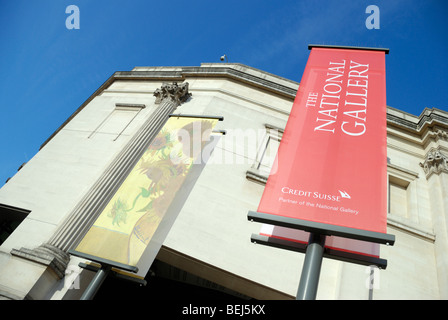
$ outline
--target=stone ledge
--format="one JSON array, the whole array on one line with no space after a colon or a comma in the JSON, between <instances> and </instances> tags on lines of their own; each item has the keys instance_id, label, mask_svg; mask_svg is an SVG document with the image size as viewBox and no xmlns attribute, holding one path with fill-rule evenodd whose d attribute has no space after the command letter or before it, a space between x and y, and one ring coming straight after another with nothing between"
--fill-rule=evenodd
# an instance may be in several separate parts
<instances>
[{"instance_id":1,"label":"stone ledge","mask_svg":"<svg viewBox=\"0 0 448 320\"><path fill-rule=\"evenodd\" d=\"M388 225L394 227L410 234L431 242L435 242L436 237L432 230L427 229L420 226L414 222L404 219L400 217L389 214L388 213L387 222Z\"/></svg>"},{"instance_id":2,"label":"stone ledge","mask_svg":"<svg viewBox=\"0 0 448 320\"><path fill-rule=\"evenodd\" d=\"M11 251L11 255L18 257L44 265L50 267L57 275L61 280L65 275L65 271L70 259L69 255L56 247L48 244L44 244L39 247L34 249L21 248L20 250L14 249Z\"/></svg>"}]
</instances>

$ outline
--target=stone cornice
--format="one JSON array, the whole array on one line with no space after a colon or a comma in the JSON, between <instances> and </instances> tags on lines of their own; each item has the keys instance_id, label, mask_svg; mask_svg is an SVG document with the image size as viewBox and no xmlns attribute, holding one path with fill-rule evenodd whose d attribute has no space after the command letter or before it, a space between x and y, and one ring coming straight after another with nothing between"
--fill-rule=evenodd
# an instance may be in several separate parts
<instances>
[{"instance_id":1,"label":"stone cornice","mask_svg":"<svg viewBox=\"0 0 448 320\"><path fill-rule=\"evenodd\" d=\"M286 79L264 71L240 64L234 63L205 63L198 67L137 67L130 71L120 71L116 72L105 81L43 144L41 148L55 135L92 100L110 86L114 81L121 80L144 81L179 82L183 81L190 77L225 78L252 86L272 93L273 94L289 99L293 102L299 86L298 82ZM388 106L387 111L387 120L388 126L393 126L405 131L422 136L427 128L432 128L435 124L440 128L444 128L448 133L448 112L438 109L425 109L419 117Z\"/></svg>"},{"instance_id":2,"label":"stone cornice","mask_svg":"<svg viewBox=\"0 0 448 320\"><path fill-rule=\"evenodd\" d=\"M182 82L188 77L202 77L229 78L233 80L238 81L266 90L283 97L290 98L292 102L297 92L299 83L253 68L239 64L204 64L199 67L138 67L131 71L118 71L113 74L63 123L40 147L41 149L67 124L89 103L97 96L105 90L115 81L119 80L148 81L177 82Z\"/></svg>"},{"instance_id":3,"label":"stone cornice","mask_svg":"<svg viewBox=\"0 0 448 320\"><path fill-rule=\"evenodd\" d=\"M387 117L388 125L397 126L403 129L419 135L423 134L425 130L436 125L437 125L441 128L448 130L448 112L435 108L430 109L426 107L419 117L394 108L388 107Z\"/></svg>"},{"instance_id":4,"label":"stone cornice","mask_svg":"<svg viewBox=\"0 0 448 320\"><path fill-rule=\"evenodd\" d=\"M114 75L116 79L125 80L161 80L170 79L170 81L177 81L184 80L188 77L228 78L270 91L274 93L287 98L294 99L300 83L290 80L253 68L239 64L203 64L199 67L184 67L170 68L169 66L167 71L157 67L153 68L149 67L138 67L131 71L117 72Z\"/></svg>"}]
</instances>

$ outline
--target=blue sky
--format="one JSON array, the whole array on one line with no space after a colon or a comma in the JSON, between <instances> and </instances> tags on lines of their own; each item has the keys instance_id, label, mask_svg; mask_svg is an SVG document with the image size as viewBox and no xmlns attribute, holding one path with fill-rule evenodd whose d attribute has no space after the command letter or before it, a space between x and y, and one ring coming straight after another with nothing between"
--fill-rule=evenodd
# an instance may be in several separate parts
<instances>
[{"instance_id":1,"label":"blue sky","mask_svg":"<svg viewBox=\"0 0 448 320\"><path fill-rule=\"evenodd\" d=\"M341 0L279 0L171 1L133 0L128 1L106 0L0 0L0 151L0 186L10 177L14 175L21 164L30 160L38 151L41 144L115 71L129 71L135 66L198 66L203 62L220 62L220 56L226 54L230 62L242 63L299 82L309 53L307 45L314 44L381 47L390 48L390 54L386 56L387 105L418 115L427 107L448 110L448 18L448 0L382 0L357 1ZM365 12L368 5L376 5L380 10L380 29L366 29L365 22L368 16ZM66 29L66 7L75 4L80 11L80 29Z\"/></svg>"}]
</instances>

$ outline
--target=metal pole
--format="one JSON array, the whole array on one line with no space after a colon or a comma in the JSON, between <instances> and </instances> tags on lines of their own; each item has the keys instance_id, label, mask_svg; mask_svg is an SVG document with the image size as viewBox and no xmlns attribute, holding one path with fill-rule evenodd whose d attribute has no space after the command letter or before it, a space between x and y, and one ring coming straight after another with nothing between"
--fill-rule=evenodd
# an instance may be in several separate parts
<instances>
[{"instance_id":1,"label":"metal pole","mask_svg":"<svg viewBox=\"0 0 448 320\"><path fill-rule=\"evenodd\" d=\"M107 266L102 266L97 272L92 280L84 292L80 299L81 300L92 300L99 289L106 278L108 274L111 269L111 266L105 265Z\"/></svg>"},{"instance_id":2,"label":"metal pole","mask_svg":"<svg viewBox=\"0 0 448 320\"><path fill-rule=\"evenodd\" d=\"M297 293L296 300L315 300L317 293L319 279L324 250L325 236L319 234L311 233L309 239L309 243L307 248L298 290Z\"/></svg>"}]
</instances>

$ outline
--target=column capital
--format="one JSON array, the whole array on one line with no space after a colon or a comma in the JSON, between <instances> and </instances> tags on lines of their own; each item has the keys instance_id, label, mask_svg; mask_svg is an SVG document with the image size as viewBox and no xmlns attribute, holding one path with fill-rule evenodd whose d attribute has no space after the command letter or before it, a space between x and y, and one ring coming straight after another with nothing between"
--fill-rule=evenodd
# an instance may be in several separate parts
<instances>
[{"instance_id":1,"label":"column capital","mask_svg":"<svg viewBox=\"0 0 448 320\"><path fill-rule=\"evenodd\" d=\"M443 172L448 173L448 157L443 154L440 150L440 148L432 148L426 155L425 160L419 164L424 169L427 180L434 173L438 175Z\"/></svg>"},{"instance_id":2,"label":"column capital","mask_svg":"<svg viewBox=\"0 0 448 320\"><path fill-rule=\"evenodd\" d=\"M154 92L154 96L156 96L156 104L160 104L162 101L167 100L173 103L177 106L186 101L191 95L188 91L188 83L186 82L178 85L176 81L172 83L163 83L161 87Z\"/></svg>"}]
</instances>

